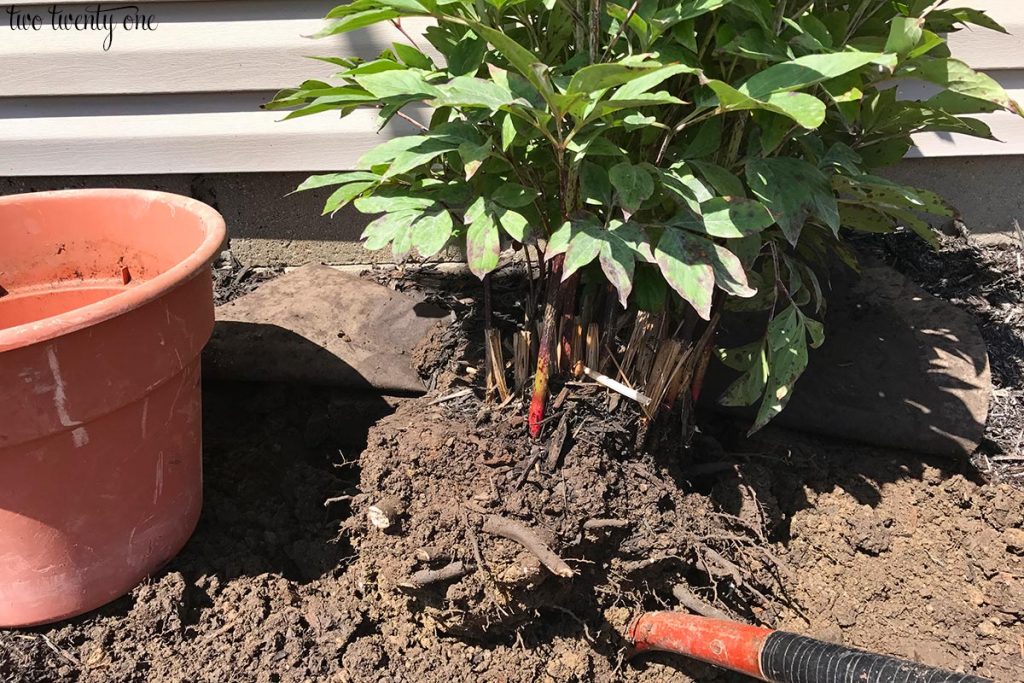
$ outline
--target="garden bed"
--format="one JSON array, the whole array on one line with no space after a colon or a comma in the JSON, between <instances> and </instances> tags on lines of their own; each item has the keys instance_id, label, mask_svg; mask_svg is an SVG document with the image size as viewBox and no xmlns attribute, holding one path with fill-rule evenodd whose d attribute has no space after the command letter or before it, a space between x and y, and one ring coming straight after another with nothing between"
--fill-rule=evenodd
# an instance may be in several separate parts
<instances>
[{"instance_id":1,"label":"garden bed","mask_svg":"<svg viewBox=\"0 0 1024 683\"><path fill-rule=\"evenodd\" d=\"M368 433L352 430L352 396L323 389L222 384L205 387L206 504L197 534L179 557L130 596L67 624L0 634L0 679L15 681L253 680L426 681L475 680L738 680L678 658L658 654L628 661L618 629L635 608L678 607L678 585L690 586L688 599L782 628L1008 681L1019 680L1024 663L1024 490L1015 485L1013 438L1019 432L1021 347L1012 317L1021 313L1020 289L1012 289L1017 261L992 253L969 252L983 267L963 271L973 295L981 292L988 308L944 285L966 244L952 242L936 257L896 241L875 246L937 295L966 299L990 342L997 399L977 468L969 464L818 439L771 428L749 441L741 424L707 415L692 449L669 456L664 448L635 453L624 404L609 412L605 393L574 392L553 415L573 404L564 450L535 454L514 405L487 408L472 394L435 402L457 393L480 349L462 347L462 327L454 326L420 358L435 361L433 394L403 401ZM514 543L483 529L489 513L515 518L549 530L545 540L577 575L563 592ZM458 561L472 565L480 554L486 568L451 584L403 587L417 571ZM364 512L385 490L402 502L401 533L387 534L368 526ZM520 569L524 576L500 603L488 583ZM364 396L358 403L371 419L392 409ZM467 321L473 302L455 295L446 299ZM583 522L610 519L626 524L586 528ZM444 556L425 563L419 550Z\"/></svg>"}]
</instances>

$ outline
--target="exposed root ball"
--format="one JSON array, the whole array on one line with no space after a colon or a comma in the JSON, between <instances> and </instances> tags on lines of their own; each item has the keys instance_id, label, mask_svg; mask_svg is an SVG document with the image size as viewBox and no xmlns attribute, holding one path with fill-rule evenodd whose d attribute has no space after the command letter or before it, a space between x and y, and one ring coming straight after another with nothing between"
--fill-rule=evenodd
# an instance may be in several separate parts
<instances>
[{"instance_id":1,"label":"exposed root ball","mask_svg":"<svg viewBox=\"0 0 1024 683\"><path fill-rule=\"evenodd\" d=\"M592 417L595 409L604 410L601 398L583 409L580 396L567 421L552 419L557 458L534 457L552 449L529 439L518 411L483 408L471 397L432 406L428 398L408 402L374 428L361 459L361 494L356 496L346 530L358 552L353 567L372 612L380 619L412 619L438 631L475 637L511 629L544 609L605 611L625 604L637 608L651 599L650 585L665 587L663 598L671 600L669 587L694 576L705 578L704 598L712 601L721 583L719 605L742 605L771 593L769 573L763 558L743 549L760 543L761 529L748 528L741 519L718 514L708 496L687 494L680 486L681 449L660 459L633 450L634 435ZM392 519L391 511L401 511L401 524L388 523L385 533L366 524L364 515Z\"/></svg>"}]
</instances>

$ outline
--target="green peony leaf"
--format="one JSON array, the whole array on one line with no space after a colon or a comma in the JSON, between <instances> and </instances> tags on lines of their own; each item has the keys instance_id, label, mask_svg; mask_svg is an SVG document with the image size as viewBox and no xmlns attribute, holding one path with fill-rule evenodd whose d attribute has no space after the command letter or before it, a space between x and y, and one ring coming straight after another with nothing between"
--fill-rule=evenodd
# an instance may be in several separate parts
<instances>
[{"instance_id":1,"label":"green peony leaf","mask_svg":"<svg viewBox=\"0 0 1024 683\"><path fill-rule=\"evenodd\" d=\"M491 196L492 201L503 206L510 208L519 208L531 204L537 197L539 193L532 188L528 188L516 183L505 183L498 188Z\"/></svg>"},{"instance_id":2,"label":"green peony leaf","mask_svg":"<svg viewBox=\"0 0 1024 683\"><path fill-rule=\"evenodd\" d=\"M760 340L751 345L727 351L726 354L738 354L749 355L749 364L744 368L735 368L743 370L744 374L730 385L719 399L720 404L727 407L740 407L753 405L760 399L766 387L769 370L768 362L764 342Z\"/></svg>"},{"instance_id":3,"label":"green peony leaf","mask_svg":"<svg viewBox=\"0 0 1024 683\"><path fill-rule=\"evenodd\" d=\"M500 236L498 226L490 212L485 211L468 226L466 244L467 263L472 273L481 279L496 268L499 262L500 252Z\"/></svg>"},{"instance_id":4,"label":"green peony leaf","mask_svg":"<svg viewBox=\"0 0 1024 683\"><path fill-rule=\"evenodd\" d=\"M416 210L405 210L386 214L368 224L361 235L361 239L366 240L364 245L366 249L373 251L381 249L391 243L398 235L400 230L406 230L420 213Z\"/></svg>"},{"instance_id":5,"label":"green peony leaf","mask_svg":"<svg viewBox=\"0 0 1024 683\"><path fill-rule=\"evenodd\" d=\"M760 100L744 93L721 81L711 80L706 84L717 96L720 110L725 112L763 109L787 116L803 127L809 129L815 129L822 125L825 119L826 108L824 103L816 97L805 93L787 92L774 93Z\"/></svg>"},{"instance_id":6,"label":"green peony leaf","mask_svg":"<svg viewBox=\"0 0 1024 683\"><path fill-rule=\"evenodd\" d=\"M572 77L566 90L567 94L587 94L625 84L637 78L661 69L661 64L657 62L646 64L607 63L589 65L578 70Z\"/></svg>"},{"instance_id":7,"label":"green peony leaf","mask_svg":"<svg viewBox=\"0 0 1024 683\"><path fill-rule=\"evenodd\" d=\"M355 208L361 212L367 214L413 210L425 210L437 204L433 199L411 196L396 195L392 193L384 193L361 198L355 201Z\"/></svg>"},{"instance_id":8,"label":"green peony leaf","mask_svg":"<svg viewBox=\"0 0 1024 683\"><path fill-rule=\"evenodd\" d=\"M518 242L522 243L528 240L529 234L529 224L526 218L521 214L513 210L494 206L495 216L504 231L511 237Z\"/></svg>"},{"instance_id":9,"label":"green peony leaf","mask_svg":"<svg viewBox=\"0 0 1024 683\"><path fill-rule=\"evenodd\" d=\"M709 242L686 231L669 227L665 229L654 253L655 258L667 283L686 301L690 303L699 315L706 320L710 320L715 279L711 262L712 258L708 248Z\"/></svg>"},{"instance_id":10,"label":"green peony leaf","mask_svg":"<svg viewBox=\"0 0 1024 683\"><path fill-rule=\"evenodd\" d=\"M467 33L455 46L448 56L448 70L451 75L456 76L471 75L476 73L482 64L487 48L487 42L472 33Z\"/></svg>"},{"instance_id":11,"label":"green peony leaf","mask_svg":"<svg viewBox=\"0 0 1024 683\"><path fill-rule=\"evenodd\" d=\"M458 76L447 83L439 85L434 89L437 94L431 102L433 107L447 107L484 108L496 111L515 102L517 98L508 90L492 81L469 76Z\"/></svg>"},{"instance_id":12,"label":"green peony leaf","mask_svg":"<svg viewBox=\"0 0 1024 683\"><path fill-rule=\"evenodd\" d=\"M769 375L761 405L750 433L756 432L782 412L792 396L794 385L806 368L808 361L807 341L802 333L792 346L785 346L769 354Z\"/></svg>"},{"instance_id":13,"label":"green peony leaf","mask_svg":"<svg viewBox=\"0 0 1024 683\"><path fill-rule=\"evenodd\" d=\"M428 97L436 97L441 93L436 87L427 82L424 72L412 69L384 71L355 77L356 82L376 97L382 99L398 97L412 99L422 99Z\"/></svg>"},{"instance_id":14,"label":"green peony leaf","mask_svg":"<svg viewBox=\"0 0 1024 683\"><path fill-rule=\"evenodd\" d=\"M640 166L633 165L628 162L622 162L609 168L609 179L617 194L619 202L623 207L631 211L637 211L645 200L651 197L654 192L654 183L649 172Z\"/></svg>"},{"instance_id":15,"label":"green peony leaf","mask_svg":"<svg viewBox=\"0 0 1024 683\"><path fill-rule=\"evenodd\" d=\"M897 60L895 55L880 53L850 51L828 54L816 54L808 55L764 69L750 78L738 88L739 92L755 99L767 99L771 94L793 91L830 80L873 63L889 68L895 67Z\"/></svg>"},{"instance_id":16,"label":"green peony leaf","mask_svg":"<svg viewBox=\"0 0 1024 683\"><path fill-rule=\"evenodd\" d=\"M840 217L842 226L861 232L874 233L885 233L892 232L895 228L894 222L884 213L866 206L844 202L840 206Z\"/></svg>"},{"instance_id":17,"label":"green peony leaf","mask_svg":"<svg viewBox=\"0 0 1024 683\"><path fill-rule=\"evenodd\" d=\"M805 221L815 216L837 233L840 226L838 205L830 183L821 171L806 161L794 158L752 159L747 165L747 181L754 195L761 200L772 214L790 243L796 245Z\"/></svg>"},{"instance_id":18,"label":"green peony leaf","mask_svg":"<svg viewBox=\"0 0 1024 683\"><path fill-rule=\"evenodd\" d=\"M453 229L453 220L451 214L447 211L442 210L423 214L412 224L412 243L422 257L428 258L433 256L443 249L451 237Z\"/></svg>"},{"instance_id":19,"label":"green peony leaf","mask_svg":"<svg viewBox=\"0 0 1024 683\"><path fill-rule=\"evenodd\" d=\"M337 21L330 22L322 29L311 37L316 38L322 38L340 34L355 30L381 22L397 18L400 14L393 10L385 8L376 8L347 15Z\"/></svg>"},{"instance_id":20,"label":"green peony leaf","mask_svg":"<svg viewBox=\"0 0 1024 683\"><path fill-rule=\"evenodd\" d=\"M350 172L325 174L310 176L292 192L300 192L330 186L346 184L358 181L369 182L374 182L379 180L379 176L373 173L361 171L354 171Z\"/></svg>"},{"instance_id":21,"label":"green peony leaf","mask_svg":"<svg viewBox=\"0 0 1024 683\"><path fill-rule=\"evenodd\" d=\"M749 286L747 276L742 263L736 255L725 247L709 241L708 251L715 278L715 284L727 294L741 298L751 298L757 294L758 290Z\"/></svg>"},{"instance_id":22,"label":"green peony leaf","mask_svg":"<svg viewBox=\"0 0 1024 683\"><path fill-rule=\"evenodd\" d=\"M586 220L572 221L572 238L565 253L565 259L563 265L562 277L564 281L573 275L576 271L592 262L599 254L602 241L600 237L601 226L592 220Z\"/></svg>"},{"instance_id":23,"label":"green peony leaf","mask_svg":"<svg viewBox=\"0 0 1024 683\"><path fill-rule=\"evenodd\" d=\"M959 60L922 57L910 63L901 71L901 75L917 78L942 86L954 93L996 104L1002 108L1015 113L1022 114L1018 104L1012 100L1002 86L993 78L970 68L967 64Z\"/></svg>"},{"instance_id":24,"label":"green peony leaf","mask_svg":"<svg viewBox=\"0 0 1024 683\"><path fill-rule=\"evenodd\" d=\"M885 51L907 56L918 44L922 40L924 20L916 17L896 17L890 21L890 32L885 47Z\"/></svg>"}]
</instances>

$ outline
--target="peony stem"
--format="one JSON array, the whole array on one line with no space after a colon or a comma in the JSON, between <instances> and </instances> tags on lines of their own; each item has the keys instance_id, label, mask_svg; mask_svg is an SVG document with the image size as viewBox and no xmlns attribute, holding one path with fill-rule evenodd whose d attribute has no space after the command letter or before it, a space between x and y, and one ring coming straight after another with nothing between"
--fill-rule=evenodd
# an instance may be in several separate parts
<instances>
[{"instance_id":1,"label":"peony stem","mask_svg":"<svg viewBox=\"0 0 1024 683\"><path fill-rule=\"evenodd\" d=\"M528 417L529 433L534 438L539 438L543 422L552 366L551 360L557 331L563 285L561 281L562 265L564 258L561 254L551 259L551 269L546 282L546 298L541 324L537 364L534 386Z\"/></svg>"}]
</instances>

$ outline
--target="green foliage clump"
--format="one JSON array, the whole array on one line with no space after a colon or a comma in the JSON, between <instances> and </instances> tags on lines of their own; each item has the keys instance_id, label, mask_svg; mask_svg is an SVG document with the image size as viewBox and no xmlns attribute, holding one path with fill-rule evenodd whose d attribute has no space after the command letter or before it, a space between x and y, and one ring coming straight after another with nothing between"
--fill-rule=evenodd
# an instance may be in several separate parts
<instances>
[{"instance_id":1,"label":"green foliage clump","mask_svg":"<svg viewBox=\"0 0 1024 683\"><path fill-rule=\"evenodd\" d=\"M428 27L370 59L324 58L340 67L335 84L313 80L279 94L269 107L294 109L289 118L330 111L347 115L361 107L378 107L382 125L396 117L417 123L418 133L390 139L362 157L358 170L311 177L300 189L332 187L325 214L353 202L360 212L378 214L363 235L369 250L390 246L395 258L435 256L449 244L464 248L471 271L483 278L497 267L508 248L532 250L544 267L548 308L576 301L576 288L607 284L622 308L663 312L679 320L685 344L695 344L702 320L715 320L721 308L768 311L769 321L764 337L742 348L719 352L723 361L744 373L722 398L729 405L761 404L755 429L780 412L807 363L808 347L822 344L823 288L816 270L833 253L851 261L843 230L878 232L908 229L935 243L925 215L954 216L953 209L932 192L896 184L874 173L906 155L914 133L936 131L992 138L987 126L969 114L1019 109L995 81L951 57L944 35L968 24L1004 30L982 12L930 0L357 0L330 11L324 36L414 17L430 19ZM896 84L909 79L932 84L934 94L920 102L901 99ZM542 357L553 342L541 329ZM699 385L701 368L684 383Z\"/></svg>"}]
</instances>

